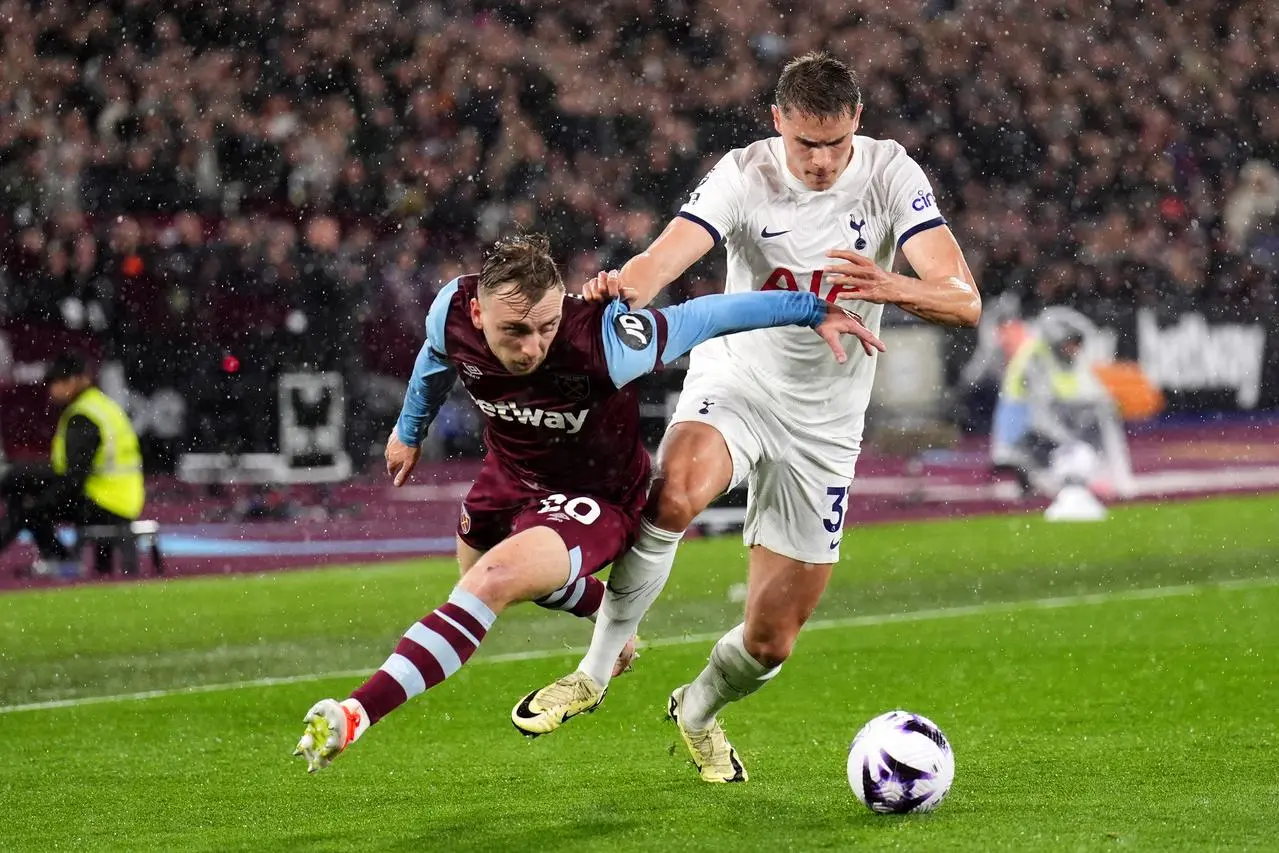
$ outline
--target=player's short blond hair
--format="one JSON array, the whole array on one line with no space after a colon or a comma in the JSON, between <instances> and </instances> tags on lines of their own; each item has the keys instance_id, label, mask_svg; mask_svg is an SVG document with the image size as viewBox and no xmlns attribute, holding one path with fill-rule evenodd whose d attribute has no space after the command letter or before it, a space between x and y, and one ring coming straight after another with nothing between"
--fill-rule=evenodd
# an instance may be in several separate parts
<instances>
[{"instance_id":1,"label":"player's short blond hair","mask_svg":"<svg viewBox=\"0 0 1279 853\"><path fill-rule=\"evenodd\" d=\"M499 240L485 257L480 273L479 288L480 293L501 294L500 298L533 306L549 291L564 286L560 273L550 253L550 240L545 234L531 233L516 235Z\"/></svg>"},{"instance_id":2,"label":"player's short blond hair","mask_svg":"<svg viewBox=\"0 0 1279 853\"><path fill-rule=\"evenodd\" d=\"M813 51L791 60L782 70L775 94L775 104L783 113L796 112L821 118L838 117L846 114L853 116L861 103L860 87L855 73L844 63L824 52Z\"/></svg>"}]
</instances>

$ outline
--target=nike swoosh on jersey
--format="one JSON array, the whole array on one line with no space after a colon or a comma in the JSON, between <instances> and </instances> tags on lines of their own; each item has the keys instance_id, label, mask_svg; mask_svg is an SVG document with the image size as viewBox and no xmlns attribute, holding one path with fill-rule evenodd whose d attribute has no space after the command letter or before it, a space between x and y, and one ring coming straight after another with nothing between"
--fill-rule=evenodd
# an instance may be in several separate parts
<instances>
[{"instance_id":1,"label":"nike swoosh on jersey","mask_svg":"<svg viewBox=\"0 0 1279 853\"><path fill-rule=\"evenodd\" d=\"M783 231L769 232L769 231L766 225L761 232L761 237L766 239L790 233L790 229Z\"/></svg>"}]
</instances>

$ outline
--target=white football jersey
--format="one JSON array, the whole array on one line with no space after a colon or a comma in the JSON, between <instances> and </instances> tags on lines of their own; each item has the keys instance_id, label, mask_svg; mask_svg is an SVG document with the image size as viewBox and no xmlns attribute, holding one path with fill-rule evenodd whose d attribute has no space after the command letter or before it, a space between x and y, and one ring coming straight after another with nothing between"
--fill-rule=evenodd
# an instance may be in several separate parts
<instances>
[{"instance_id":1,"label":"white football jersey","mask_svg":"<svg viewBox=\"0 0 1279 853\"><path fill-rule=\"evenodd\" d=\"M855 136L851 162L831 189L817 191L809 189L786 168L783 139L775 136L730 152L704 177L678 215L704 226L727 250L726 293L779 289L809 291L831 301L842 287L825 282L822 270L840 260L825 256L830 248L851 248L890 270L898 247L913 234L946 223L938 212L931 187L921 168L897 142ZM875 359L865 355L856 339L845 338L850 360L839 366L824 341L807 328L787 327L744 332L707 341L693 350L689 375L737 373L744 382L765 382L803 410L802 415L808 422L839 424L839 432L859 438L875 372ZM839 303L862 316L867 327L878 334L883 306L857 301Z\"/></svg>"}]
</instances>

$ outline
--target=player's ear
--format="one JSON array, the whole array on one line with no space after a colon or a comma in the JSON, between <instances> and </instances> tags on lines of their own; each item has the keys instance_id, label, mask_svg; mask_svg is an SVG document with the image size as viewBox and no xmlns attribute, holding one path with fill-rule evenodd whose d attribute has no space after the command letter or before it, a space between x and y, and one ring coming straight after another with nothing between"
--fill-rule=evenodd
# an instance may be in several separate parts
<instances>
[{"instance_id":1,"label":"player's ear","mask_svg":"<svg viewBox=\"0 0 1279 853\"><path fill-rule=\"evenodd\" d=\"M474 328L478 330L482 330L482 312L479 298L471 297L469 305L470 311L470 315Z\"/></svg>"},{"instance_id":2,"label":"player's ear","mask_svg":"<svg viewBox=\"0 0 1279 853\"><path fill-rule=\"evenodd\" d=\"M770 107L775 129L780 135L781 131L781 121L782 115L779 108L775 103Z\"/></svg>"},{"instance_id":3,"label":"player's ear","mask_svg":"<svg viewBox=\"0 0 1279 853\"><path fill-rule=\"evenodd\" d=\"M863 104L858 104L853 115L853 122L851 134L855 135L860 125L860 120Z\"/></svg>"}]
</instances>

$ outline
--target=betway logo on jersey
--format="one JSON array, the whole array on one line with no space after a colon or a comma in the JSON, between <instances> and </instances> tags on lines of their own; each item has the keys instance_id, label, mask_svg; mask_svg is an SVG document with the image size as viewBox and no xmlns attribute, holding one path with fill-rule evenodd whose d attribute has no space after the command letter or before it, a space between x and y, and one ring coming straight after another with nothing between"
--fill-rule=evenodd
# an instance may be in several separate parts
<instances>
[{"instance_id":1,"label":"betway logo on jersey","mask_svg":"<svg viewBox=\"0 0 1279 853\"><path fill-rule=\"evenodd\" d=\"M565 431L570 435L578 433L582 428L590 409L583 409L577 412L560 412L548 411L538 408L527 408L514 403L504 402L494 403L476 399L476 404L480 411L487 416L510 422L525 424L532 426Z\"/></svg>"},{"instance_id":2,"label":"betway logo on jersey","mask_svg":"<svg viewBox=\"0 0 1279 853\"><path fill-rule=\"evenodd\" d=\"M838 296L846 293L851 294L857 292L854 287L843 285L832 285L824 296L821 292L824 271L819 270L797 273L785 268L776 268L769 276L761 287L762 291L782 290L797 291L801 290L801 283L807 284L804 289L834 304ZM808 282L803 282L804 276L808 276Z\"/></svg>"}]
</instances>

